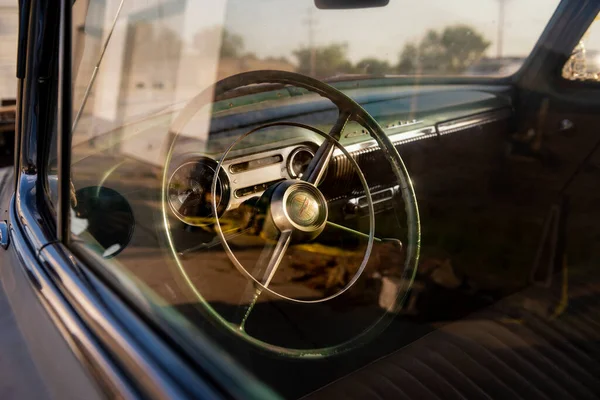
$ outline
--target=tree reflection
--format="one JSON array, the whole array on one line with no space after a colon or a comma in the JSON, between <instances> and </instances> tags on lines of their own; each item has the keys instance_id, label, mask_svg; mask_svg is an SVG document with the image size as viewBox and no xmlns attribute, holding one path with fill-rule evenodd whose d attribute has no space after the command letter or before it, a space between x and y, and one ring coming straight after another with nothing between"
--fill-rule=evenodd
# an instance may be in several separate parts
<instances>
[{"instance_id":1,"label":"tree reflection","mask_svg":"<svg viewBox=\"0 0 600 400\"><path fill-rule=\"evenodd\" d=\"M400 54L397 72L404 74L460 74L481 59L491 43L473 28L466 25L448 26L441 31L429 30L419 43L407 43Z\"/></svg>"},{"instance_id":2,"label":"tree reflection","mask_svg":"<svg viewBox=\"0 0 600 400\"><path fill-rule=\"evenodd\" d=\"M461 74L484 58L485 53L491 42L472 27L462 24L445 27L439 31L429 30L417 41L406 43L399 53L397 65L379 56L368 56L353 64L348 55L349 43L337 42L320 45L305 46L292 51L293 58L292 62L284 55L260 58L255 53L246 51L245 41L243 36L218 26L197 33L193 40L195 47L201 54L208 41L214 41L221 34L221 45L219 53L219 79L241 72L262 69L277 69L297 72L322 79L345 75L373 75L377 76L397 74L420 75L424 74L447 75Z\"/></svg>"}]
</instances>

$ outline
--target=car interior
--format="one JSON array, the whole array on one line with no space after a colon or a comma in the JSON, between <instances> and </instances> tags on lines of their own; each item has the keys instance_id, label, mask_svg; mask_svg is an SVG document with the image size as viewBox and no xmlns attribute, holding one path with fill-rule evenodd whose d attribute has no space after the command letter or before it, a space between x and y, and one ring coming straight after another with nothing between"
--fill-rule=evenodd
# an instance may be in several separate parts
<instances>
[{"instance_id":1,"label":"car interior","mask_svg":"<svg viewBox=\"0 0 600 400\"><path fill-rule=\"evenodd\" d=\"M600 46L600 2L563 0L549 8L526 56L469 67L467 75L435 72L420 74L370 72L375 63L349 73L315 73L329 64L325 52L295 50L308 69L292 68L283 58L236 54L235 31L248 40L274 37L282 25L271 18L295 2L230 2L223 12L223 30L212 27L198 34L175 33L186 13L171 4L145 9L113 7L111 2L77 0L73 7L73 111L71 244L97 275L142 312L182 330L204 335L246 370L284 398L595 398L600 391L600 301L598 213L600 166L600 79L592 60L585 66L586 47ZM288 21L290 33L317 24L317 39L324 31L340 29L346 15L354 21L362 13L373 19L399 10L390 2L320 0L302 5L311 12ZM50 196L56 198L56 181L49 177ZM185 46L192 42L197 53L186 53ZM510 1L511 12L517 13L520 5Z\"/></svg>"}]
</instances>

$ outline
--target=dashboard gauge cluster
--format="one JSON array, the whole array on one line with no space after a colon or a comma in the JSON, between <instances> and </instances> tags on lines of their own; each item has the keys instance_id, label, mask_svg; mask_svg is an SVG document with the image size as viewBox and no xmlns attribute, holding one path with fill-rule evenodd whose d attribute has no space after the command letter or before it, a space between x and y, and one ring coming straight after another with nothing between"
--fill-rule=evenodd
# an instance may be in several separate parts
<instances>
[{"instance_id":1,"label":"dashboard gauge cluster","mask_svg":"<svg viewBox=\"0 0 600 400\"><path fill-rule=\"evenodd\" d=\"M189 225L202 226L214 223L214 218L212 206L212 185L217 166L217 162L207 157L199 157L185 162L176 169L171 176L168 183L167 200L170 208L180 221ZM221 169L217 182L216 194L217 210L220 216L228 206L230 194L229 180L226 174Z\"/></svg>"},{"instance_id":2,"label":"dashboard gauge cluster","mask_svg":"<svg viewBox=\"0 0 600 400\"><path fill-rule=\"evenodd\" d=\"M304 172L310 163L313 158L315 154L312 149L306 146L302 146L293 150L290 154L288 158L287 165L287 170L291 178L301 178Z\"/></svg>"},{"instance_id":3,"label":"dashboard gauge cluster","mask_svg":"<svg viewBox=\"0 0 600 400\"><path fill-rule=\"evenodd\" d=\"M235 209L244 202L254 197L260 196L266 189L272 185L288 179L295 179L299 178L313 158L318 145L308 142L303 142L251 154L243 155L226 159L223 164L223 168L226 172L230 182L231 196L227 209Z\"/></svg>"},{"instance_id":4,"label":"dashboard gauge cluster","mask_svg":"<svg viewBox=\"0 0 600 400\"><path fill-rule=\"evenodd\" d=\"M250 198L259 196L270 186L287 179L300 179L315 154L315 149L304 143L269 151L237 157L225 161L219 171L216 194L219 218L226 210L235 209ZM206 226L214 223L214 218L212 210L212 184L218 164L213 158L202 156L198 156L187 160L177 167L170 177L168 183L167 199L170 209L178 219L189 225L198 226Z\"/></svg>"}]
</instances>

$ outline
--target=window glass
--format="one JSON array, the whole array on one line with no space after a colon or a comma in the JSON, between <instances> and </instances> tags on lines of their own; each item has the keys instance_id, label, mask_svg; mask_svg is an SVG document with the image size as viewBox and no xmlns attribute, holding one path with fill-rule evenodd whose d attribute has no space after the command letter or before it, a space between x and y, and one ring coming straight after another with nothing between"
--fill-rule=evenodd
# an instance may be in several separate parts
<instances>
[{"instance_id":1,"label":"window glass","mask_svg":"<svg viewBox=\"0 0 600 400\"><path fill-rule=\"evenodd\" d=\"M0 72L1 76L0 83L0 99L5 106L9 100L14 100L16 96L16 81L15 76L17 49L18 21L18 10L16 4L9 6L5 4L0 12Z\"/></svg>"},{"instance_id":2,"label":"window glass","mask_svg":"<svg viewBox=\"0 0 600 400\"><path fill-rule=\"evenodd\" d=\"M564 65L562 73L563 78L571 80L596 81L600 81L600 13L595 19L574 49L569 59Z\"/></svg>"},{"instance_id":3,"label":"window glass","mask_svg":"<svg viewBox=\"0 0 600 400\"><path fill-rule=\"evenodd\" d=\"M447 182L436 173L457 167L456 159L468 159L460 141L453 142L457 157L445 164L439 153L419 147L424 140L438 137L439 130L455 131L463 117L497 108L507 111L507 96L462 85L423 85L420 76L506 76L516 71L530 52L557 4L551 1L455 1L409 2L392 0L386 7L357 9L318 9L312 0L254 1L155 0L151 1L76 0L73 11L74 125L72 152L73 213L71 222L74 244L103 257L106 270L145 295L159 313L184 315L189 323L183 328L203 331L262 380L287 397L298 398L408 344L445 321L465 315L490 301L455 268L447 253L458 254L460 269L478 277L486 290L499 281L481 277L479 262L490 263L496 271L505 271L503 234L491 237L471 232L467 239L455 231L458 214L473 225L485 221L476 215L481 206L454 185L485 190L476 173L486 169L470 167L462 182ZM443 290L476 291L477 301L428 302L428 286L415 278L417 266ZM386 136L397 145L415 145L413 154L400 151L412 167L408 173ZM426 200L445 195L451 198L444 213ZM423 230L421 249L419 215L437 222L435 230ZM514 250L514 274L524 279L521 250ZM408 174L415 170L434 181L427 185ZM483 163L497 156L482 150L474 157ZM424 198L419 214L412 182ZM335 141L327 139L327 132L335 132ZM506 291L488 290L496 297ZM342 96L323 82L340 89ZM419 251L426 255L419 264Z\"/></svg>"},{"instance_id":4,"label":"window glass","mask_svg":"<svg viewBox=\"0 0 600 400\"><path fill-rule=\"evenodd\" d=\"M17 81L15 77L17 48L18 22L18 11L16 3L4 4L0 10L0 166L5 166L12 165L13 161L15 114L16 92L16 85Z\"/></svg>"}]
</instances>

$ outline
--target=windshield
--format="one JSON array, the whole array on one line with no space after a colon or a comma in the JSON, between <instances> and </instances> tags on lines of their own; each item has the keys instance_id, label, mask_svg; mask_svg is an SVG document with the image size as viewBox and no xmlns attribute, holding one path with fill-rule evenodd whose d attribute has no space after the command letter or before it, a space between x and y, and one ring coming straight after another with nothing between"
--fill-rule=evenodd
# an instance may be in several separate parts
<instances>
[{"instance_id":1,"label":"windshield","mask_svg":"<svg viewBox=\"0 0 600 400\"><path fill-rule=\"evenodd\" d=\"M511 89L505 80L472 78L507 76L520 69L557 6L555 1L390 1L386 7L355 9L318 9L312 1L78 0L73 9L74 116L72 141L73 243L102 258L106 273L117 276L124 293L142 294L159 318L186 332L202 332L260 379L286 398L299 398L398 349L445 324L489 304L523 286L529 276L524 260L534 259L522 245L537 236L538 227L523 221L523 234L509 234L510 211L493 182L507 172L495 170L513 126Z\"/></svg>"},{"instance_id":2,"label":"windshield","mask_svg":"<svg viewBox=\"0 0 600 400\"><path fill-rule=\"evenodd\" d=\"M92 1L77 2L74 12L74 52L76 76L74 106L80 108L95 67L102 58L97 82L89 98L99 97L99 106L87 105L85 112L105 120L124 120L189 99L201 89L227 76L246 71L268 69L293 71L323 79L355 79L366 76L421 75L453 76L507 76L518 70L538 39L556 5L556 1L530 0L518 2L494 1L442 1L414 2L392 1L385 7L362 9L320 10L310 1L248 1L238 0L211 2L161 1L146 2L124 1L121 9L119 1Z\"/></svg>"}]
</instances>

